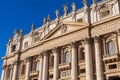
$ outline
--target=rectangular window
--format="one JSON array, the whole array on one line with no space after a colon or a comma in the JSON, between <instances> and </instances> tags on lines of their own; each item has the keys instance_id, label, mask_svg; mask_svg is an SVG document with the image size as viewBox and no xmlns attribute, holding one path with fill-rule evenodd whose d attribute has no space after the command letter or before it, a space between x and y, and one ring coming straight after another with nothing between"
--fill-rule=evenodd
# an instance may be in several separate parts
<instances>
[{"instance_id":1,"label":"rectangular window","mask_svg":"<svg viewBox=\"0 0 120 80\"><path fill-rule=\"evenodd\" d=\"M24 44L24 48L27 48L28 46L28 42L25 42Z\"/></svg>"},{"instance_id":2,"label":"rectangular window","mask_svg":"<svg viewBox=\"0 0 120 80\"><path fill-rule=\"evenodd\" d=\"M50 73L49 78L53 78L53 74L51 74Z\"/></svg>"},{"instance_id":3,"label":"rectangular window","mask_svg":"<svg viewBox=\"0 0 120 80\"><path fill-rule=\"evenodd\" d=\"M85 69L80 69L80 73L85 73Z\"/></svg>"},{"instance_id":4,"label":"rectangular window","mask_svg":"<svg viewBox=\"0 0 120 80\"><path fill-rule=\"evenodd\" d=\"M11 52L15 52L16 48L16 45L13 45L12 48Z\"/></svg>"},{"instance_id":5,"label":"rectangular window","mask_svg":"<svg viewBox=\"0 0 120 80\"><path fill-rule=\"evenodd\" d=\"M70 70L64 70L66 71L61 71L61 77L65 77L70 76Z\"/></svg>"},{"instance_id":6,"label":"rectangular window","mask_svg":"<svg viewBox=\"0 0 120 80\"><path fill-rule=\"evenodd\" d=\"M38 36L34 38L34 42L36 42L40 40L40 38Z\"/></svg>"},{"instance_id":7,"label":"rectangular window","mask_svg":"<svg viewBox=\"0 0 120 80\"><path fill-rule=\"evenodd\" d=\"M101 18L102 18L106 17L110 15L110 11L109 10L105 10L100 13Z\"/></svg>"},{"instance_id":8,"label":"rectangular window","mask_svg":"<svg viewBox=\"0 0 120 80\"><path fill-rule=\"evenodd\" d=\"M83 19L81 18L76 21L78 22L83 22Z\"/></svg>"},{"instance_id":9,"label":"rectangular window","mask_svg":"<svg viewBox=\"0 0 120 80\"><path fill-rule=\"evenodd\" d=\"M111 64L113 65L109 65L109 69L113 69L117 68L117 65L115 64Z\"/></svg>"}]
</instances>

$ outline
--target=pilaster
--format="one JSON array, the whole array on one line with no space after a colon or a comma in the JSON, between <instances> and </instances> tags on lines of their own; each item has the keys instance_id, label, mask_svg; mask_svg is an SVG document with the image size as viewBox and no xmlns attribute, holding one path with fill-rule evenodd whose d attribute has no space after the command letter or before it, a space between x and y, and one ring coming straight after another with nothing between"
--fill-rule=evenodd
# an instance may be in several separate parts
<instances>
[{"instance_id":1,"label":"pilaster","mask_svg":"<svg viewBox=\"0 0 120 80\"><path fill-rule=\"evenodd\" d=\"M13 64L14 68L13 66L13 75L12 80L17 80L17 75L18 77L17 72L17 66L18 62L16 60Z\"/></svg>"},{"instance_id":2,"label":"pilaster","mask_svg":"<svg viewBox=\"0 0 120 80\"><path fill-rule=\"evenodd\" d=\"M26 71L25 76L25 80L29 80L30 78L29 74L30 72L31 62L31 58L29 57L30 58L26 58Z\"/></svg>"},{"instance_id":3,"label":"pilaster","mask_svg":"<svg viewBox=\"0 0 120 80\"><path fill-rule=\"evenodd\" d=\"M57 47L53 49L54 55L54 71L53 80L58 80L59 76L59 71L58 67L59 63L59 57L58 48Z\"/></svg>"},{"instance_id":4,"label":"pilaster","mask_svg":"<svg viewBox=\"0 0 120 80\"><path fill-rule=\"evenodd\" d=\"M6 69L5 71L6 66L3 66L2 69L1 80L6 80L4 79L5 75L5 73Z\"/></svg>"},{"instance_id":5,"label":"pilaster","mask_svg":"<svg viewBox=\"0 0 120 80\"><path fill-rule=\"evenodd\" d=\"M77 80L77 43L75 42L71 42L72 52L72 62L71 67L72 65L71 70L71 77L72 79L70 80Z\"/></svg>"},{"instance_id":6,"label":"pilaster","mask_svg":"<svg viewBox=\"0 0 120 80\"><path fill-rule=\"evenodd\" d=\"M43 55L44 55L43 66L43 73L42 80L47 80L48 78L48 51L45 51Z\"/></svg>"},{"instance_id":7,"label":"pilaster","mask_svg":"<svg viewBox=\"0 0 120 80\"><path fill-rule=\"evenodd\" d=\"M42 74L43 70L42 72L43 68L43 58L41 54L39 58L40 64L39 75L39 79L37 80L42 80Z\"/></svg>"},{"instance_id":8,"label":"pilaster","mask_svg":"<svg viewBox=\"0 0 120 80\"><path fill-rule=\"evenodd\" d=\"M103 75L102 62L102 56L101 58L102 54L101 56L100 42L100 37L96 37L94 38L95 46L95 54L96 68L96 73L97 77L96 75L97 79L98 80L104 80L103 77L104 79Z\"/></svg>"},{"instance_id":9,"label":"pilaster","mask_svg":"<svg viewBox=\"0 0 120 80\"><path fill-rule=\"evenodd\" d=\"M91 45L90 42L91 44L90 38L85 38L85 55L86 69L86 80L93 80L93 74L92 61L91 49Z\"/></svg>"}]
</instances>

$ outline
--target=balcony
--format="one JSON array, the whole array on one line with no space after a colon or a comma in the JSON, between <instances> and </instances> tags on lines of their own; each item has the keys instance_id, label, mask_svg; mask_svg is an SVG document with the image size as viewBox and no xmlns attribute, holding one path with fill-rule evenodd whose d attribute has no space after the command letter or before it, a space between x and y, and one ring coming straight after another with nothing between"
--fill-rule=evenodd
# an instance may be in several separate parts
<instances>
[{"instance_id":1,"label":"balcony","mask_svg":"<svg viewBox=\"0 0 120 80\"><path fill-rule=\"evenodd\" d=\"M80 65L78 66L85 65L85 59L77 61L80 62L78 64Z\"/></svg>"},{"instance_id":2,"label":"balcony","mask_svg":"<svg viewBox=\"0 0 120 80\"><path fill-rule=\"evenodd\" d=\"M54 68L53 70L53 66L52 66L50 67L49 68L49 72L53 72Z\"/></svg>"},{"instance_id":3,"label":"balcony","mask_svg":"<svg viewBox=\"0 0 120 80\"><path fill-rule=\"evenodd\" d=\"M64 70L72 68L71 67L71 63L63 63L59 64L59 69L63 69Z\"/></svg>"},{"instance_id":4,"label":"balcony","mask_svg":"<svg viewBox=\"0 0 120 80\"><path fill-rule=\"evenodd\" d=\"M30 74L30 76L38 76L39 72L40 71L31 71Z\"/></svg>"},{"instance_id":5,"label":"balcony","mask_svg":"<svg viewBox=\"0 0 120 80\"><path fill-rule=\"evenodd\" d=\"M117 61L118 60L120 55L116 53L117 54L113 54L105 55L103 57L103 61L106 62L110 62Z\"/></svg>"}]
</instances>

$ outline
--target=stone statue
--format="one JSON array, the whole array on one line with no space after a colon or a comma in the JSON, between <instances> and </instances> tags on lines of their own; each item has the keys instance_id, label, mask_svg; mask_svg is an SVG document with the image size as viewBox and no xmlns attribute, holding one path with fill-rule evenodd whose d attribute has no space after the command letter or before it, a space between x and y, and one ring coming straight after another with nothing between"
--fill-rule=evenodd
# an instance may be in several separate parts
<instances>
[{"instance_id":1,"label":"stone statue","mask_svg":"<svg viewBox=\"0 0 120 80\"><path fill-rule=\"evenodd\" d=\"M50 23L50 15L48 14L47 22Z\"/></svg>"},{"instance_id":2,"label":"stone statue","mask_svg":"<svg viewBox=\"0 0 120 80\"><path fill-rule=\"evenodd\" d=\"M76 5L74 1L72 4L72 11L76 11Z\"/></svg>"},{"instance_id":3,"label":"stone statue","mask_svg":"<svg viewBox=\"0 0 120 80\"><path fill-rule=\"evenodd\" d=\"M60 14L59 10L56 10L56 16L58 20L60 18Z\"/></svg>"},{"instance_id":4,"label":"stone statue","mask_svg":"<svg viewBox=\"0 0 120 80\"><path fill-rule=\"evenodd\" d=\"M87 4L88 0L84 0L83 2L84 6L85 7L89 6Z\"/></svg>"},{"instance_id":5,"label":"stone statue","mask_svg":"<svg viewBox=\"0 0 120 80\"><path fill-rule=\"evenodd\" d=\"M20 35L22 36L23 32L22 28L20 31Z\"/></svg>"},{"instance_id":6,"label":"stone statue","mask_svg":"<svg viewBox=\"0 0 120 80\"><path fill-rule=\"evenodd\" d=\"M46 24L47 20L44 16L44 18L43 23Z\"/></svg>"},{"instance_id":7,"label":"stone statue","mask_svg":"<svg viewBox=\"0 0 120 80\"><path fill-rule=\"evenodd\" d=\"M95 0L93 0L93 4L96 4L97 1Z\"/></svg>"},{"instance_id":8,"label":"stone statue","mask_svg":"<svg viewBox=\"0 0 120 80\"><path fill-rule=\"evenodd\" d=\"M64 15L67 15L68 13L68 5L64 5Z\"/></svg>"}]
</instances>

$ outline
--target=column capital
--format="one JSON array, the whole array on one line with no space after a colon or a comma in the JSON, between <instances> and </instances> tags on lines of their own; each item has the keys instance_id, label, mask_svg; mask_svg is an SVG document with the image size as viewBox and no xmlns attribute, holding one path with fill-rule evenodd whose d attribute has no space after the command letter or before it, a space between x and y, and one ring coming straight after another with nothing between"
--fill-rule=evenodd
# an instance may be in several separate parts
<instances>
[{"instance_id":1,"label":"column capital","mask_svg":"<svg viewBox=\"0 0 120 80\"><path fill-rule=\"evenodd\" d=\"M28 57L24 60L27 62L29 62L31 59L31 57Z\"/></svg>"},{"instance_id":2,"label":"column capital","mask_svg":"<svg viewBox=\"0 0 120 80\"><path fill-rule=\"evenodd\" d=\"M47 56L48 55L48 51L46 49L43 53L44 56Z\"/></svg>"},{"instance_id":3,"label":"column capital","mask_svg":"<svg viewBox=\"0 0 120 80\"><path fill-rule=\"evenodd\" d=\"M14 60L13 65L15 65L19 62L17 61L15 61Z\"/></svg>"},{"instance_id":4,"label":"column capital","mask_svg":"<svg viewBox=\"0 0 120 80\"><path fill-rule=\"evenodd\" d=\"M52 50L53 53L57 53L58 51L58 47L54 47Z\"/></svg>"},{"instance_id":5,"label":"column capital","mask_svg":"<svg viewBox=\"0 0 120 80\"><path fill-rule=\"evenodd\" d=\"M120 36L120 29L119 29L115 31L116 34Z\"/></svg>"},{"instance_id":6,"label":"column capital","mask_svg":"<svg viewBox=\"0 0 120 80\"><path fill-rule=\"evenodd\" d=\"M4 65L3 64L2 69L4 69L8 66L6 65Z\"/></svg>"},{"instance_id":7,"label":"column capital","mask_svg":"<svg viewBox=\"0 0 120 80\"><path fill-rule=\"evenodd\" d=\"M94 42L97 43L100 41L100 36L95 36L94 38Z\"/></svg>"},{"instance_id":8,"label":"column capital","mask_svg":"<svg viewBox=\"0 0 120 80\"><path fill-rule=\"evenodd\" d=\"M88 37L84 38L84 40L85 44L89 44L91 41L90 42L91 38L86 38Z\"/></svg>"},{"instance_id":9,"label":"column capital","mask_svg":"<svg viewBox=\"0 0 120 80\"><path fill-rule=\"evenodd\" d=\"M43 56L43 54L41 52L39 55L38 53L38 58L42 58Z\"/></svg>"},{"instance_id":10,"label":"column capital","mask_svg":"<svg viewBox=\"0 0 120 80\"><path fill-rule=\"evenodd\" d=\"M73 41L70 43L71 47L76 47L77 46L77 42L75 41Z\"/></svg>"}]
</instances>

